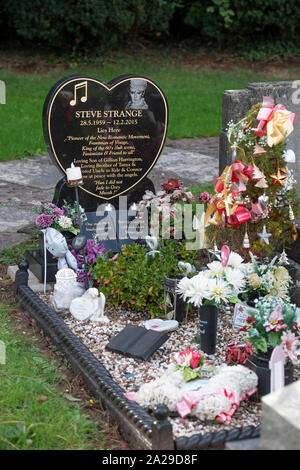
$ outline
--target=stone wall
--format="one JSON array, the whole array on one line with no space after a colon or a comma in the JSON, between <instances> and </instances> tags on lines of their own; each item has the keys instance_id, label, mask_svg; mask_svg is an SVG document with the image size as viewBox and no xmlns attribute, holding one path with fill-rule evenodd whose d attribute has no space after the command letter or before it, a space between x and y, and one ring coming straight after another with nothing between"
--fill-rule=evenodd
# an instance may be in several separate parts
<instances>
[{"instance_id":1,"label":"stone wall","mask_svg":"<svg viewBox=\"0 0 300 470\"><path fill-rule=\"evenodd\" d=\"M225 90L223 96L222 129L219 140L219 173L221 174L227 164L231 164L231 152L226 131L227 126L230 121L236 122L243 118L249 109L255 104L263 100L263 96L272 96L276 105L282 103L288 110L297 114L294 126L294 130L286 140L287 144L287 148L291 148L296 153L296 162L287 164L289 168L294 170L294 174L297 181L297 192L300 197L300 80L295 81L249 83L245 89L239 90Z\"/></svg>"}]
</instances>

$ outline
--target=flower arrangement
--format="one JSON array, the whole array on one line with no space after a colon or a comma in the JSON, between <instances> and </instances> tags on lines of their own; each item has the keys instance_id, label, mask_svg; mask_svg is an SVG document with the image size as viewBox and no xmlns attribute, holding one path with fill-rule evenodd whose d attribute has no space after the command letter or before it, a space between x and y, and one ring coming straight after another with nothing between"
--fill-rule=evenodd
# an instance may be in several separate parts
<instances>
[{"instance_id":1,"label":"flower arrangement","mask_svg":"<svg viewBox=\"0 0 300 470\"><path fill-rule=\"evenodd\" d=\"M207 268L190 278L186 277L179 281L177 288L177 293L181 295L185 301L197 307L202 305L213 304L220 308L226 304L239 302L238 296L245 286L245 276L242 267L243 259L238 253L230 252L226 265L220 261L214 261L207 264Z\"/></svg>"},{"instance_id":2,"label":"flower arrangement","mask_svg":"<svg viewBox=\"0 0 300 470\"><path fill-rule=\"evenodd\" d=\"M195 196L189 191L187 191L177 179L170 178L167 183L162 184L162 190L155 194L151 191L147 190L142 199L138 204L139 209L146 207L147 209L151 207L151 210L158 210L158 220L169 218L170 222L170 233L174 232L173 222L179 214L180 217L182 214L180 207L177 203L191 204L195 200ZM152 230L156 228L156 222L151 221ZM152 216L149 213L150 221Z\"/></svg>"},{"instance_id":3,"label":"flower arrangement","mask_svg":"<svg viewBox=\"0 0 300 470\"><path fill-rule=\"evenodd\" d=\"M83 208L79 205L79 215L78 213L77 203L69 204L64 200L64 205L60 208L55 205L51 203L48 203L37 206L34 210L39 214L36 219L36 224L38 228L43 229L50 227L54 228L60 232L70 232L76 235L78 234L80 229L79 218L80 215L81 221L86 220L86 216Z\"/></svg>"},{"instance_id":4,"label":"flower arrangement","mask_svg":"<svg viewBox=\"0 0 300 470\"><path fill-rule=\"evenodd\" d=\"M277 256L274 257L270 263L262 264L258 263L254 255L250 252L252 262L243 264L246 283L243 293L241 294L241 298L249 302L257 298L269 297L271 296L278 299L283 299L289 302L290 296L289 288L293 282L287 269L278 262L276 264Z\"/></svg>"},{"instance_id":5,"label":"flower arrangement","mask_svg":"<svg viewBox=\"0 0 300 470\"><path fill-rule=\"evenodd\" d=\"M272 97L263 97L263 102L253 106L242 120L236 123L229 123L228 138L232 151L232 164L227 166L215 182L215 192L206 212L205 221L208 225L207 230L207 239L216 241L218 245L227 243L235 250L249 249L269 254L277 248L278 238L282 244L289 243L296 239L297 233L295 221L299 210L299 199L296 193L295 182L292 171L286 168L287 161L291 161L292 150L286 150L285 138L292 132L295 114L288 111L280 104L275 106Z\"/></svg>"},{"instance_id":6,"label":"flower arrangement","mask_svg":"<svg viewBox=\"0 0 300 470\"><path fill-rule=\"evenodd\" d=\"M248 358L249 357L253 354L253 350L252 346L249 342L241 343L239 345L237 338L236 338L234 342L235 343L230 344L227 346L225 356L226 354L226 363L227 365L231 365L236 364L245 365Z\"/></svg>"},{"instance_id":7,"label":"flower arrangement","mask_svg":"<svg viewBox=\"0 0 300 470\"><path fill-rule=\"evenodd\" d=\"M265 353L270 349L274 348L278 345L282 346L287 358L294 362L297 356L297 344L300 337L300 326L296 320L296 310L295 305L278 298L271 296L255 300L256 309L251 311L250 315L246 320L245 325L239 330L247 332L247 341L251 343L255 352L261 351Z\"/></svg>"},{"instance_id":8,"label":"flower arrangement","mask_svg":"<svg viewBox=\"0 0 300 470\"><path fill-rule=\"evenodd\" d=\"M204 355L200 353L195 352L194 350L190 349L191 350L182 351L175 354L172 358L176 365L174 370L182 370L184 374L184 379L186 382L202 376L201 368L204 364Z\"/></svg>"}]
</instances>

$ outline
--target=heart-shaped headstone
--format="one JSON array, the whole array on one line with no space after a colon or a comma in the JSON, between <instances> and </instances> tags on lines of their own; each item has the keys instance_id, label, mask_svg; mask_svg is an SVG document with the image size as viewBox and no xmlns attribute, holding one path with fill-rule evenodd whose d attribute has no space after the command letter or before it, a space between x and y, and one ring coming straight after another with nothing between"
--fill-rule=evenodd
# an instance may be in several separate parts
<instances>
[{"instance_id":1,"label":"heart-shaped headstone","mask_svg":"<svg viewBox=\"0 0 300 470\"><path fill-rule=\"evenodd\" d=\"M76 76L63 79L50 90L44 105L43 115L44 135L49 153L63 173L73 164L81 169L83 183L80 188L94 196L108 200L127 192L140 182L152 168L160 155L167 134L168 112L167 101L161 89L151 80L144 77L131 75L117 78L107 84L97 79L85 76Z\"/></svg>"}]
</instances>

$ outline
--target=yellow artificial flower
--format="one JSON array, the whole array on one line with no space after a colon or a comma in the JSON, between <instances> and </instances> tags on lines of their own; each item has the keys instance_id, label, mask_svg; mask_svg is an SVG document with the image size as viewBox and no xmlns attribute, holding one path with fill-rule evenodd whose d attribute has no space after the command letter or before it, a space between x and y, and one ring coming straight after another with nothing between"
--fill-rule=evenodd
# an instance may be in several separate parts
<instances>
[{"instance_id":1,"label":"yellow artificial flower","mask_svg":"<svg viewBox=\"0 0 300 470\"><path fill-rule=\"evenodd\" d=\"M248 281L251 287L255 289L259 288L261 285L261 280L257 273L253 273L248 276Z\"/></svg>"},{"instance_id":2,"label":"yellow artificial flower","mask_svg":"<svg viewBox=\"0 0 300 470\"><path fill-rule=\"evenodd\" d=\"M280 266L274 269L274 275L276 279L276 280L284 282L288 282L290 281L290 277L288 272L286 268L282 266Z\"/></svg>"}]
</instances>

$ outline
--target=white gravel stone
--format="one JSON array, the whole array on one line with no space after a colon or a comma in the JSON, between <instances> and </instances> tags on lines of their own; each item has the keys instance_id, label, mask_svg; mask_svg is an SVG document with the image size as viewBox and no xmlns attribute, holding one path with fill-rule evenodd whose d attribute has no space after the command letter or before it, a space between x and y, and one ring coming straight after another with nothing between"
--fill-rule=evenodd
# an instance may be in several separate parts
<instances>
[{"instance_id":1,"label":"white gravel stone","mask_svg":"<svg viewBox=\"0 0 300 470\"><path fill-rule=\"evenodd\" d=\"M148 361L139 360L106 350L105 345L129 323L144 327L145 322L150 317L144 312L131 312L123 308L115 309L107 305L104 312L110 320L110 324L101 324L77 321L70 315L62 317L68 327L90 350L110 373L117 384L126 392L137 391L140 386L157 378L166 370L174 354L183 350L192 349L201 352L200 346L195 341L195 336L199 334L198 318L196 312L189 314L188 322L180 324L178 329L169 333L169 339L152 355ZM243 428L247 426L259 426L261 417L261 404L247 399L241 404L234 414L230 423L226 424L211 422L204 423L194 417L188 417L183 419L176 415L170 417L175 438L238 428ZM205 357L215 365L225 364L225 354L227 345L233 342L236 337L242 341L242 334L234 332L232 325L232 314L220 312L218 321L216 354ZM298 380L300 376L300 365L299 360L294 367L294 380ZM49 305L49 295L39 294L42 299Z\"/></svg>"}]
</instances>

